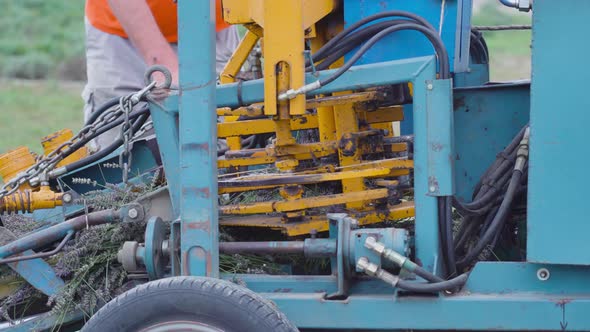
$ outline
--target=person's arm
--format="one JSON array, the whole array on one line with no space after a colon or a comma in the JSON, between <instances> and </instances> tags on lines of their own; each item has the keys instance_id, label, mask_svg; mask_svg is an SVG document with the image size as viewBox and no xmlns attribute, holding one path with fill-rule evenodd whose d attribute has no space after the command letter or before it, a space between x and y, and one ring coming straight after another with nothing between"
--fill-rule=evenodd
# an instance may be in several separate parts
<instances>
[{"instance_id":1,"label":"person's arm","mask_svg":"<svg viewBox=\"0 0 590 332\"><path fill-rule=\"evenodd\" d=\"M110 6L114 14L124 29L130 40L137 49L148 66L158 64L163 65L169 69L172 73L173 83L178 83L178 59L176 54L161 32L151 12L146 0L108 0ZM155 77L159 81L163 80L163 77Z\"/></svg>"}]
</instances>

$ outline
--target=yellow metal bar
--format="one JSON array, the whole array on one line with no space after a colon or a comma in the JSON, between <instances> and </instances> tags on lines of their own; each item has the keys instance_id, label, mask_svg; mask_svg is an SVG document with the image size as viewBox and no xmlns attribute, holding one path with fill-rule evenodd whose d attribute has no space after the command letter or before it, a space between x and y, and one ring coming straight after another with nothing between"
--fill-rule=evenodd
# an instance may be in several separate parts
<instances>
[{"instance_id":1,"label":"yellow metal bar","mask_svg":"<svg viewBox=\"0 0 590 332\"><path fill-rule=\"evenodd\" d=\"M314 174L297 174L293 175L287 174L251 176L244 177L242 181L249 183L254 183L257 181L270 181L275 180L281 182L283 182L282 185L289 184L309 184L340 180L358 177L380 177L389 175L391 173L391 169L383 168L372 168L374 169L357 170L345 171L332 173ZM220 182L220 187L225 187L224 183L230 184L233 183L237 184L241 180L237 179L229 179Z\"/></svg>"},{"instance_id":2,"label":"yellow metal bar","mask_svg":"<svg viewBox=\"0 0 590 332\"><path fill-rule=\"evenodd\" d=\"M282 231L289 236L299 236L311 233L312 230L320 232L328 231L328 219L324 216L306 217L306 221L285 223L281 217L264 215L240 216L235 216L220 216L220 225L231 227L262 227ZM360 212L350 211L349 215L358 220L360 225L368 225L388 221L393 221L412 217L416 214L413 202L404 202L391 208L376 211Z\"/></svg>"},{"instance_id":3,"label":"yellow metal bar","mask_svg":"<svg viewBox=\"0 0 590 332\"><path fill-rule=\"evenodd\" d=\"M220 76L220 83L223 84L231 83L236 81L236 77L254 47L260 38L253 31L247 31L247 32L230 59L225 66L223 71ZM231 137L227 139L228 147L232 150L239 150L241 147L241 137ZM234 116L228 116L224 118L225 122L234 122L239 119L239 115L235 114Z\"/></svg>"},{"instance_id":4,"label":"yellow metal bar","mask_svg":"<svg viewBox=\"0 0 590 332\"><path fill-rule=\"evenodd\" d=\"M237 75L253 49L256 45L259 39L258 35L251 31L247 31L245 35L229 60L220 75L220 83L225 84L235 82Z\"/></svg>"},{"instance_id":5,"label":"yellow metal bar","mask_svg":"<svg viewBox=\"0 0 590 332\"><path fill-rule=\"evenodd\" d=\"M222 206L219 211L223 214L254 214L278 212L285 212L302 210L306 209L322 207L352 202L381 199L388 197L388 189L374 189L365 191L340 194L327 195L319 197L304 198L286 201L263 202L257 203Z\"/></svg>"},{"instance_id":6,"label":"yellow metal bar","mask_svg":"<svg viewBox=\"0 0 590 332\"><path fill-rule=\"evenodd\" d=\"M404 119L403 108L400 106L392 106L388 107L380 108L375 111L368 112L364 112L364 117L366 122L371 124L376 123L389 123L397 121L401 121Z\"/></svg>"},{"instance_id":7,"label":"yellow metal bar","mask_svg":"<svg viewBox=\"0 0 590 332\"><path fill-rule=\"evenodd\" d=\"M259 0L262 4L263 18L264 37L266 46L264 50L265 96L265 114L274 115L278 113L277 104L277 95L283 90L300 87L305 84L304 37L303 19L304 15L302 0ZM288 101L289 114L305 114L305 95L300 95ZM288 71L289 78L286 86L278 87L279 76L284 71Z\"/></svg>"},{"instance_id":8,"label":"yellow metal bar","mask_svg":"<svg viewBox=\"0 0 590 332\"><path fill-rule=\"evenodd\" d=\"M20 173L26 170L35 164L35 155L26 147L19 147L13 150L12 150L0 155L0 176L5 183L16 177ZM30 188L28 184L20 185L22 189Z\"/></svg>"},{"instance_id":9,"label":"yellow metal bar","mask_svg":"<svg viewBox=\"0 0 590 332\"><path fill-rule=\"evenodd\" d=\"M257 120L248 120L224 123L218 123L218 137L221 138L236 136L248 135L275 132L275 122L271 119L259 119ZM289 135L292 130L297 130L317 128L318 124L317 116L312 114L308 114L288 120L289 126Z\"/></svg>"},{"instance_id":10,"label":"yellow metal bar","mask_svg":"<svg viewBox=\"0 0 590 332\"><path fill-rule=\"evenodd\" d=\"M264 115L263 110L263 104L261 103L259 104L254 104L249 106L241 107L237 109L233 110L230 108L220 108L216 111L218 116L234 116L238 117L240 116L255 117Z\"/></svg>"},{"instance_id":11,"label":"yellow metal bar","mask_svg":"<svg viewBox=\"0 0 590 332\"><path fill-rule=\"evenodd\" d=\"M334 120L334 108L330 105L324 105L320 102L317 102L318 99L325 99L321 97L316 99L317 104L315 108L317 109L318 121L319 127L318 127L320 142L326 141L335 140L335 134L336 132ZM316 52L327 42L327 38L325 35L326 31L326 27L322 25L320 26L316 25L317 30L316 37L311 39L311 49L312 53ZM309 100L308 102L308 109L309 107Z\"/></svg>"},{"instance_id":12,"label":"yellow metal bar","mask_svg":"<svg viewBox=\"0 0 590 332\"><path fill-rule=\"evenodd\" d=\"M336 128L336 135L338 139L345 137L345 135L359 131L357 115L350 103L346 105L338 105L334 107L334 112ZM342 189L343 193L356 192L361 192L366 189L362 178L342 180ZM340 152L339 156L340 162L340 166L347 166L361 163L361 157L359 149L351 156L347 156ZM350 209L362 209L364 206L364 202L347 202L346 206ZM335 95L346 94L346 92L335 94Z\"/></svg>"}]
</instances>

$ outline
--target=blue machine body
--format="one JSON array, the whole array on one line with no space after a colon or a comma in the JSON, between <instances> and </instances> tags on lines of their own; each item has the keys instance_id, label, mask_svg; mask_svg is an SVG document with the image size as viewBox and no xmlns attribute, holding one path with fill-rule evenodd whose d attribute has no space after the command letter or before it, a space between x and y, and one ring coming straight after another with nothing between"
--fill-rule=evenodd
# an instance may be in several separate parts
<instances>
[{"instance_id":1,"label":"blue machine body","mask_svg":"<svg viewBox=\"0 0 590 332\"><path fill-rule=\"evenodd\" d=\"M300 328L363 329L395 330L400 329L457 329L480 330L491 329L520 330L590 330L590 324L585 314L590 308L590 286L586 281L590 268L561 265L542 265L525 262L483 262L476 265L463 292L450 296L416 297L398 292L377 281L361 279L350 285L350 294L346 300L328 300L325 295L337 292L340 284L338 276L282 276L228 275L222 278L240 279L246 286L270 299ZM416 215L415 246L417 261L435 273L439 267L438 226L436 222L436 193L429 193L429 176L435 176L444 186L444 193L453 192L453 185L460 197L469 197L478 178L496 154L529 120L529 86L516 84L463 88L453 91L450 84L438 83L434 90L439 89L436 103L427 102L432 96L427 83L436 80L436 63L434 57L415 57L433 53L429 48L421 54L399 54L399 59L392 61L390 50L385 47L397 43L383 43L364 58L365 63L317 92L324 93L406 82L414 83L413 130L415 137L415 193ZM380 9L384 4L389 9L406 9L430 18L440 18L440 1L405 2L399 7L389 7L396 1L373 2L345 0L345 13L356 13L365 16ZM216 102L201 102L202 111L190 116L192 122L198 113L201 122L209 122L208 114L214 114L213 106L238 106L237 85L217 86ZM243 103L263 101L263 81L249 81L241 87ZM192 45L203 44L210 34L198 30L191 19L180 24L180 29L191 30ZM186 173L203 184L213 178L194 165L181 165ZM457 1L447 1L453 27L448 29L455 32L459 25ZM180 1L180 11L206 12L207 5ZM169 156L179 151L174 142L163 138L160 144L163 154ZM211 98L212 84L205 84L184 93L200 94L202 98ZM205 256L216 255L214 244L191 238L205 250ZM175 121L172 115L168 121L156 124L156 131L174 128ZM431 148L434 141L451 149L439 155L434 154ZM547 268L552 276L546 281L539 280L536 272L541 268ZM404 51L412 49L418 42L406 35ZM213 146L215 135L191 143ZM180 61L193 57L195 52L181 48ZM201 200L200 205L215 201L204 195L194 195L193 199ZM176 177L171 185L184 188L185 177ZM201 264L202 260L188 255L181 258L192 260L181 264ZM174 114L174 107L155 111ZM209 213L201 212L197 220L210 217ZM449 49L455 49L457 39L452 38ZM434 126L431 121L443 121L444 126ZM477 78L469 80L462 77L462 82L478 82ZM165 103L172 106L176 97L172 97ZM209 192L215 192L215 183L210 183ZM186 121L180 108L180 124ZM186 189L180 189L179 197L187 194ZM455 52L454 65L459 69L457 57ZM430 12L420 6L430 4ZM181 90L186 87L181 75ZM453 157L440 163L450 153ZM484 69L479 77L488 76ZM218 225L212 220L211 230ZM308 77L309 82L315 81L316 77ZM465 0L463 9L470 7ZM347 22L355 21L347 15Z\"/></svg>"},{"instance_id":2,"label":"blue machine body","mask_svg":"<svg viewBox=\"0 0 590 332\"><path fill-rule=\"evenodd\" d=\"M533 84L507 84L471 86L488 76L485 64L474 77L460 76L460 88L454 89L451 80L436 80L436 59L427 43L413 33L403 33L379 44L364 57L362 63L316 93L327 93L401 83L412 83L414 88L412 111L413 116L416 224L414 238L415 260L428 270L440 274L439 232L437 218L437 196L455 194L468 201L476 182L495 156L525 124L531 121L531 153L528 204L527 262L479 262L473 269L463 290L453 295L419 296L402 292L376 279L358 278L345 285L340 273L327 276L219 275L215 107L237 107L238 86L234 84L216 86L214 75L214 10L210 2L181 0L179 4L179 33L180 93L151 106L151 110L173 207L178 220L173 223L172 238L180 237L180 265L173 274L218 277L240 281L247 287L269 299L299 328L326 329L423 330L590 330L590 282L590 260L587 236L590 226L585 221L583 190L586 180L584 128L590 119L586 109L584 70L564 70L560 60L566 54L573 63L584 63L585 45L572 39L584 41L590 2L575 0L536 0L534 10ZM426 18L437 27L444 18L442 36L452 57L451 62L456 74L467 71L471 5L470 0L380 1L343 0L345 16L348 23L382 10L408 10ZM262 79L243 83L240 88L243 103L261 102L264 94ZM350 294L345 300L331 300L325 295L340 292L344 285ZM547 279L538 277L539 268L551 273ZM317 81L315 76L307 76L308 82ZM342 232L342 228L333 228L332 233ZM331 72L319 72L320 79ZM565 28L569 38L563 38Z\"/></svg>"},{"instance_id":3,"label":"blue machine body","mask_svg":"<svg viewBox=\"0 0 590 332\"><path fill-rule=\"evenodd\" d=\"M533 45L531 111L531 147L528 204L528 233L527 252L529 261L544 263L590 265L590 242L586 236L590 231L590 224L585 220L588 206L585 190L590 183L588 176L587 158L588 124L590 120L590 114L586 111L590 106L586 91L587 69L564 69L564 61L572 64L585 62L588 44L573 42L585 36L588 31L587 23L590 3L583 1L558 1L540 0L535 2ZM561 241L561 244L548 245L549 241ZM567 38L561 37L567 32Z\"/></svg>"}]
</instances>

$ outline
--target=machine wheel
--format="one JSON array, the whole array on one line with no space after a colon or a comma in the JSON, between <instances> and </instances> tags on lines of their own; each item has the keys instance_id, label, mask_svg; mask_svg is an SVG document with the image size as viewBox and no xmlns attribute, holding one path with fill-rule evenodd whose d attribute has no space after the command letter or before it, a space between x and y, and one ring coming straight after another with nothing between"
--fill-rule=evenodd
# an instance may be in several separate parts
<instances>
[{"instance_id":1,"label":"machine wheel","mask_svg":"<svg viewBox=\"0 0 590 332\"><path fill-rule=\"evenodd\" d=\"M224 332L253 331L262 332L267 331L288 332L299 331L272 303L247 289L223 280L200 277L173 277L147 283L125 292L100 309L88 322L81 331L86 332L121 331L159 332L164 331L179 331Z\"/></svg>"}]
</instances>

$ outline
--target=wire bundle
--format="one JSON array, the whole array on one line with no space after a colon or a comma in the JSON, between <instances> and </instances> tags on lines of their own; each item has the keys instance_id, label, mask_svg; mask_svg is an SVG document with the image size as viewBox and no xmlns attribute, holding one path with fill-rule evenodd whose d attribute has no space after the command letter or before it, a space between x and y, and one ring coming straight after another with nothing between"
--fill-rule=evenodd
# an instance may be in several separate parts
<instances>
[{"instance_id":1,"label":"wire bundle","mask_svg":"<svg viewBox=\"0 0 590 332\"><path fill-rule=\"evenodd\" d=\"M514 138L483 175L475 188L472 202L466 204L453 197L453 204L459 213L464 217L451 247L447 247L446 254L457 258L456 265L450 267L449 272L455 267L460 270L465 268L476 262L485 248L494 248L500 237L505 224L512 211L513 204L526 194L527 184L527 177L526 158L528 154L528 140L529 132L527 124Z\"/></svg>"}]
</instances>

